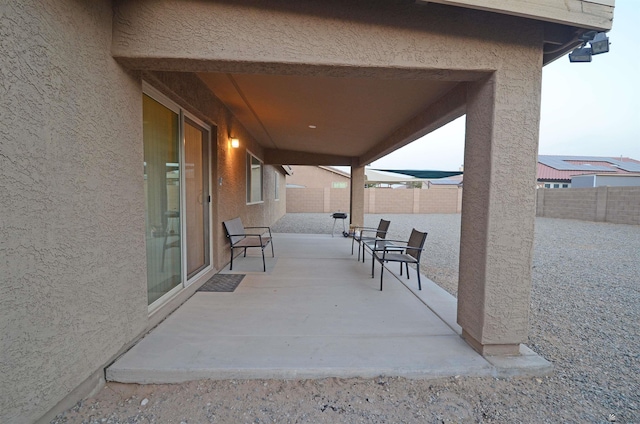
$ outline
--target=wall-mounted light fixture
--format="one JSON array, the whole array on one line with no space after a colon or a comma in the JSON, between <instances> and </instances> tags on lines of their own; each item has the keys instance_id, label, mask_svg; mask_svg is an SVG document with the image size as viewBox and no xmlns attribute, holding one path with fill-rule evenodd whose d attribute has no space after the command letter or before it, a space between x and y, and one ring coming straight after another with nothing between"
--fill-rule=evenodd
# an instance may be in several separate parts
<instances>
[{"instance_id":1,"label":"wall-mounted light fixture","mask_svg":"<svg viewBox=\"0 0 640 424\"><path fill-rule=\"evenodd\" d=\"M233 148L238 148L240 144L238 138L231 138L230 140L232 149Z\"/></svg>"},{"instance_id":2,"label":"wall-mounted light fixture","mask_svg":"<svg viewBox=\"0 0 640 424\"><path fill-rule=\"evenodd\" d=\"M609 52L609 40L605 33L593 31L587 31L579 37L583 42L581 46L573 50L569 55L570 62L591 62L592 56L599 54ZM589 43L591 47L586 47L587 43Z\"/></svg>"}]
</instances>

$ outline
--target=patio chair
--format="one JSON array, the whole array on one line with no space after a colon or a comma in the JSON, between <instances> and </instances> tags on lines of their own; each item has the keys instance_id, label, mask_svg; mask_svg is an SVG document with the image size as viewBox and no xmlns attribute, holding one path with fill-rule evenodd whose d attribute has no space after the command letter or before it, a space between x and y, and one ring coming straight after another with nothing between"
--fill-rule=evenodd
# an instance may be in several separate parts
<instances>
[{"instance_id":1,"label":"patio chair","mask_svg":"<svg viewBox=\"0 0 640 424\"><path fill-rule=\"evenodd\" d=\"M271 242L272 256L275 258L270 227L263 226L253 227L244 227L240 218L239 217L228 221L222 221L230 241L231 254L230 265L230 271L233 267L234 249L239 248L244 250L244 257L246 257L246 252L248 248L257 247L261 248L263 264L263 271L266 272L266 265L264 252L264 248ZM269 236L263 235L266 232L250 234L246 232L246 229L259 229L268 230Z\"/></svg>"},{"instance_id":2,"label":"patio chair","mask_svg":"<svg viewBox=\"0 0 640 424\"><path fill-rule=\"evenodd\" d=\"M393 245L377 251L373 252L375 259L381 263L380 292L383 288L384 262L396 262L400 263L400 275L402 275L403 263L406 267L407 279L410 279L409 270L409 264L416 264L418 283L418 289L421 290L420 269L420 260L426 239L428 233L418 231L413 229L408 241L389 240ZM398 251L402 243L404 242L403 251Z\"/></svg>"},{"instance_id":3,"label":"patio chair","mask_svg":"<svg viewBox=\"0 0 640 424\"><path fill-rule=\"evenodd\" d=\"M378 239L384 239L388 230L389 224L390 226L390 221L385 220L381 219L377 228L369 227L361 227L357 226L353 228L354 234L352 241L352 256L354 252L354 246L355 242L358 242L358 262L360 259L360 253L362 246L363 242L368 241L372 241ZM362 258L364 263L364 251L363 249ZM359 232L357 236L355 232Z\"/></svg>"}]
</instances>

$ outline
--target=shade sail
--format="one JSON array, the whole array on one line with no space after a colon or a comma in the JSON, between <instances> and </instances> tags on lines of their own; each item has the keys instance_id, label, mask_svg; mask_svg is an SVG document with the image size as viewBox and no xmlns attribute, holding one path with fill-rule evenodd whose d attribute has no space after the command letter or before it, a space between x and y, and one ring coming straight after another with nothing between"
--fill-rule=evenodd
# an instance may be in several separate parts
<instances>
[{"instance_id":1,"label":"shade sail","mask_svg":"<svg viewBox=\"0 0 640 424\"><path fill-rule=\"evenodd\" d=\"M445 171L423 170L382 169L375 169L375 171L389 172L407 175L422 179L434 179L445 178L458 175L462 175L464 171Z\"/></svg>"}]
</instances>

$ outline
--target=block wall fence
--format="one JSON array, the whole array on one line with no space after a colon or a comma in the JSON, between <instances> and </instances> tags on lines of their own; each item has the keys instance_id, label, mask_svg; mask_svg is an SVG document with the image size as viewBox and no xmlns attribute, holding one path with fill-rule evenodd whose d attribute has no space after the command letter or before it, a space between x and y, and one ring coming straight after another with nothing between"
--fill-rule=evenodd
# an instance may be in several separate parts
<instances>
[{"instance_id":1,"label":"block wall fence","mask_svg":"<svg viewBox=\"0 0 640 424\"><path fill-rule=\"evenodd\" d=\"M598 187L594 188L537 189L536 216L543 217L592 221L634 225L640 225L640 187ZM428 189L404 189L366 188L365 193L365 214L381 213L390 214L436 214L461 213L462 189L454 188ZM288 188L287 193L287 213L330 213L340 211L349 212L349 190L329 188Z\"/></svg>"},{"instance_id":2,"label":"block wall fence","mask_svg":"<svg viewBox=\"0 0 640 424\"><path fill-rule=\"evenodd\" d=\"M640 225L640 187L607 187L554 189L537 189L536 216L543 217L571 219L605 222L620 224Z\"/></svg>"},{"instance_id":3,"label":"block wall fence","mask_svg":"<svg viewBox=\"0 0 640 424\"><path fill-rule=\"evenodd\" d=\"M462 194L462 189L456 188L422 189L400 189L378 188L365 188L365 214L383 213L388 214L452 214L461 212ZM287 213L330 213L340 211L349 212L349 189L325 188L288 188L286 196L287 200Z\"/></svg>"}]
</instances>

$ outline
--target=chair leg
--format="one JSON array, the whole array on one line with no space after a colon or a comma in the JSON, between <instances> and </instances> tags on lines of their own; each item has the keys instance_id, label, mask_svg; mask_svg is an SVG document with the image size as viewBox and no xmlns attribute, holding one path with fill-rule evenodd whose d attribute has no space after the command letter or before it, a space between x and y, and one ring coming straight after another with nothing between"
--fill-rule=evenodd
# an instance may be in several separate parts
<instances>
[{"instance_id":1,"label":"chair leg","mask_svg":"<svg viewBox=\"0 0 640 424\"><path fill-rule=\"evenodd\" d=\"M233 260L234 256L233 247L230 248L231 252L230 267L230 271L232 270L233 266Z\"/></svg>"},{"instance_id":2,"label":"chair leg","mask_svg":"<svg viewBox=\"0 0 640 424\"><path fill-rule=\"evenodd\" d=\"M263 263L263 272L266 272L266 265L264 251L264 247L261 247Z\"/></svg>"},{"instance_id":3,"label":"chair leg","mask_svg":"<svg viewBox=\"0 0 640 424\"><path fill-rule=\"evenodd\" d=\"M374 270L375 256L375 252L372 251L372 257L371 274L372 278L374 278Z\"/></svg>"},{"instance_id":4,"label":"chair leg","mask_svg":"<svg viewBox=\"0 0 640 424\"><path fill-rule=\"evenodd\" d=\"M352 250L351 254L353 255L354 251L355 235L355 233L352 239Z\"/></svg>"},{"instance_id":5,"label":"chair leg","mask_svg":"<svg viewBox=\"0 0 640 424\"><path fill-rule=\"evenodd\" d=\"M406 267L407 279L410 279L410 275L409 271L408 262L405 262Z\"/></svg>"},{"instance_id":6,"label":"chair leg","mask_svg":"<svg viewBox=\"0 0 640 424\"><path fill-rule=\"evenodd\" d=\"M270 245L271 243L272 257L275 257L274 250L273 240L272 242L271 240Z\"/></svg>"},{"instance_id":7,"label":"chair leg","mask_svg":"<svg viewBox=\"0 0 640 424\"><path fill-rule=\"evenodd\" d=\"M403 263L401 262L399 262L400 266L400 274L402 277L403 273L403 265L402 267Z\"/></svg>"},{"instance_id":8,"label":"chair leg","mask_svg":"<svg viewBox=\"0 0 640 424\"><path fill-rule=\"evenodd\" d=\"M380 291L384 290L383 289L383 281L384 265L382 261L381 262L381 268L380 285Z\"/></svg>"},{"instance_id":9,"label":"chair leg","mask_svg":"<svg viewBox=\"0 0 640 424\"><path fill-rule=\"evenodd\" d=\"M244 257L246 257L247 249L245 246L244 251Z\"/></svg>"},{"instance_id":10,"label":"chair leg","mask_svg":"<svg viewBox=\"0 0 640 424\"><path fill-rule=\"evenodd\" d=\"M419 263L415 265L417 265L417 271L418 283L418 287L420 291L421 289L420 272Z\"/></svg>"}]
</instances>

